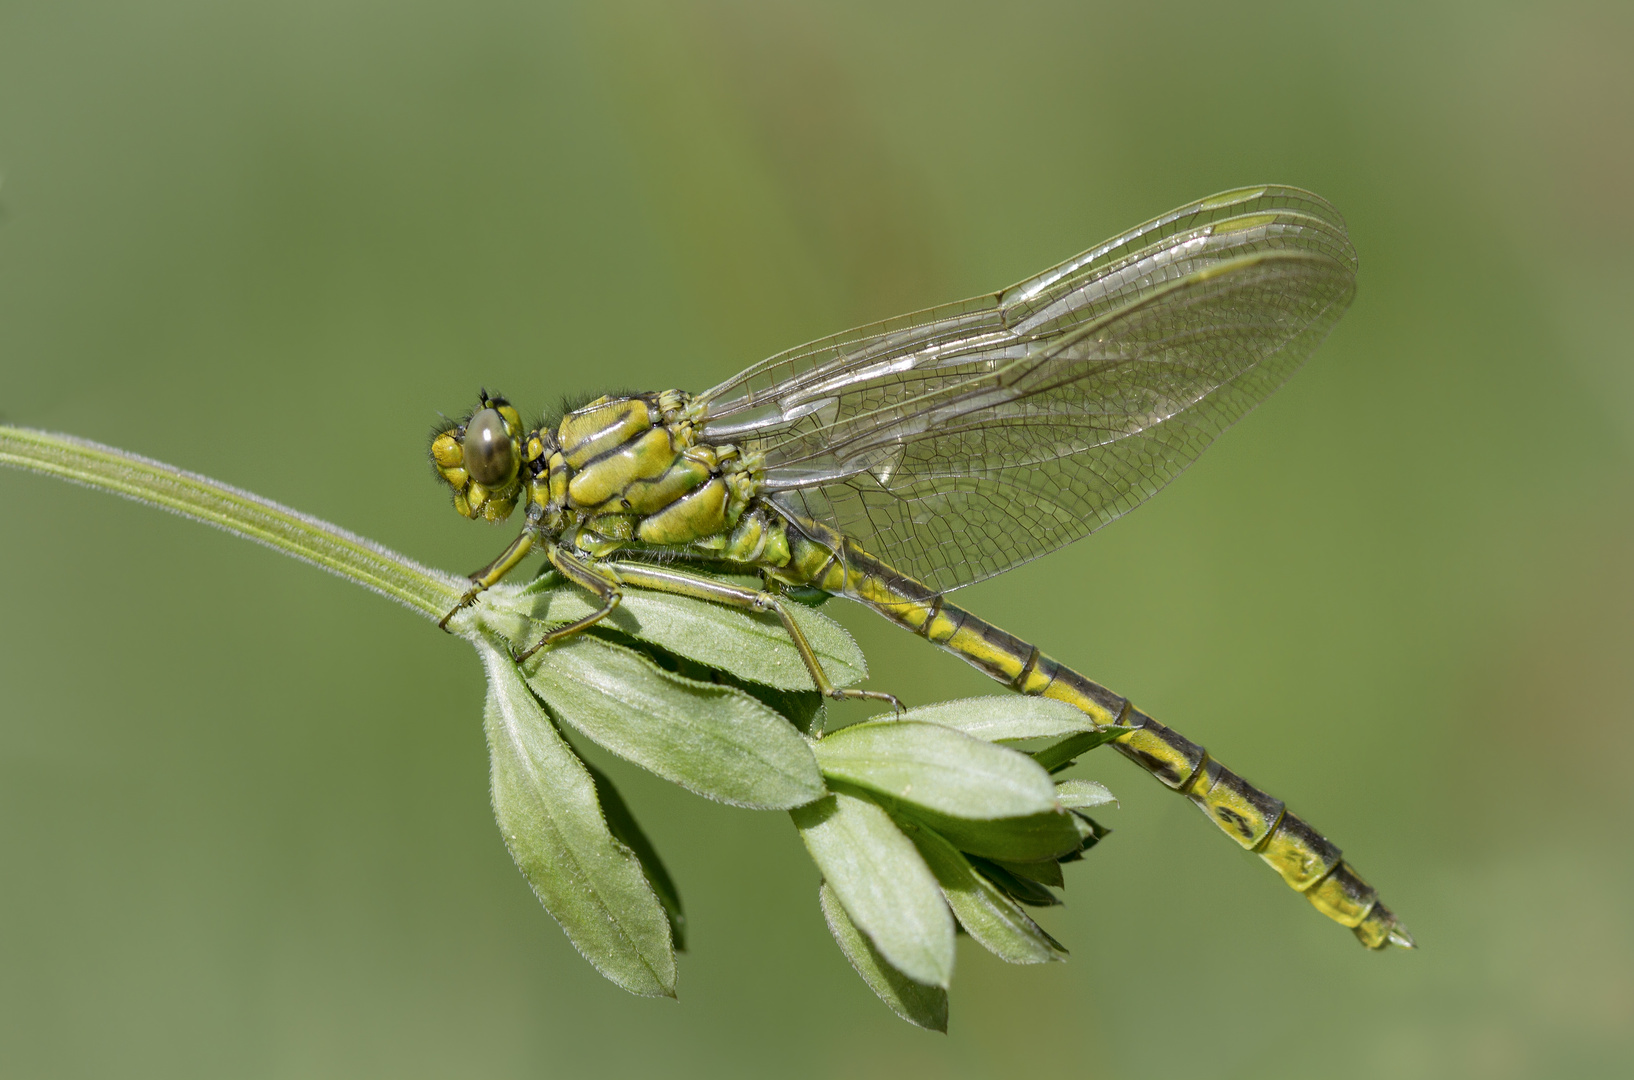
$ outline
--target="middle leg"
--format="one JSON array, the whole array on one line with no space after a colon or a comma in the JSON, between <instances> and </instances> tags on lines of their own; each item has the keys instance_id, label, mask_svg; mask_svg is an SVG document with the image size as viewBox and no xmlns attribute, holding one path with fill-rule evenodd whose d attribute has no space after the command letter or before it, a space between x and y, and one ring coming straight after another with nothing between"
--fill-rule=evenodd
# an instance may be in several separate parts
<instances>
[{"instance_id":1,"label":"middle leg","mask_svg":"<svg viewBox=\"0 0 1634 1080\"><path fill-rule=\"evenodd\" d=\"M837 687L827 676L815 651L787 608L788 601L767 591L751 589L672 569L636 563L620 563L616 571L620 583L656 591L715 602L742 610L759 612L770 611L777 615L819 692L834 700L871 700L889 703L896 713L905 711L899 699L888 693Z\"/></svg>"},{"instance_id":2,"label":"middle leg","mask_svg":"<svg viewBox=\"0 0 1634 1080\"><path fill-rule=\"evenodd\" d=\"M595 595L600 600L600 607L589 614L546 633L538 642L519 654L514 654L514 658L519 664L540 649L581 631L599 622L610 614L621 601L620 579L607 569L589 564L559 546L553 545L548 552L549 561L564 577Z\"/></svg>"}]
</instances>

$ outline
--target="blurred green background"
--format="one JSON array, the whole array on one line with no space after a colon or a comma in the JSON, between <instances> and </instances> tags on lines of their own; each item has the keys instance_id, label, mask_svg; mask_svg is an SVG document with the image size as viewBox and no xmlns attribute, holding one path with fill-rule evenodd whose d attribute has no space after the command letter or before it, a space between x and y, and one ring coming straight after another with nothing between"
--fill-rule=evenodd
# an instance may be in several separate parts
<instances>
[{"instance_id":1,"label":"blurred green background","mask_svg":"<svg viewBox=\"0 0 1634 1080\"><path fill-rule=\"evenodd\" d=\"M458 571L484 563L509 534L456 519L423 462L426 430L489 385L537 408L585 388L705 388L763 355L846 326L1002 286L1195 196L1267 179L1316 189L1346 213L1363 266L1357 304L1302 373L1150 506L1091 540L961 593L958 601L1085 670L1201 742L1333 836L1420 938L1417 954L1369 955L1175 797L1108 752L1080 768L1123 796L1113 835L1069 876L1068 905L1042 917L1074 953L1070 964L1016 970L963 942L949 1037L909 1029L872 998L827 939L812 870L786 817L713 806L617 762L611 768L678 878L692 922L680 1004L626 998L577 957L511 865L489 815L479 668L465 647L388 602L281 557L154 511L16 472L0 477L0 1075L991 1077L1027 1070L1093 1077L1627 1076L1634 1067L1634 858L1626 827L1634 806L1634 378L1628 325L1634 286L1634 12L1625 4L836 4L247 3L0 1L0 409L6 422L73 432L217 476ZM847 611L884 687L915 703L996 689L964 665L859 610Z\"/></svg>"}]
</instances>

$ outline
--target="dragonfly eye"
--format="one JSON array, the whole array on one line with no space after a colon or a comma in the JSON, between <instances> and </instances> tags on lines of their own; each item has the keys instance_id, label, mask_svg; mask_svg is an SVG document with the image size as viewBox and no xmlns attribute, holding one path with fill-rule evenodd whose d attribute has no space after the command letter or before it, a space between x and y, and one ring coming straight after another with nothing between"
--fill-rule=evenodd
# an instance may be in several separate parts
<instances>
[{"instance_id":1,"label":"dragonfly eye","mask_svg":"<svg viewBox=\"0 0 1634 1080\"><path fill-rule=\"evenodd\" d=\"M466 469L471 479L485 486L493 487L510 479L515 466L513 443L505 420L495 408L484 408L476 413L467 424L463 447L463 456Z\"/></svg>"}]
</instances>

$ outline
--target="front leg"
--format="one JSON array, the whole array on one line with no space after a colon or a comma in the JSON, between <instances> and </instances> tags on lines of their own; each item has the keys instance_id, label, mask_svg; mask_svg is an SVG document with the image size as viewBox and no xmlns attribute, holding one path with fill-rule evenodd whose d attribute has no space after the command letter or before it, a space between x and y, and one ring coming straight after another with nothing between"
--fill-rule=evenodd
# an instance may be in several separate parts
<instances>
[{"instance_id":1,"label":"front leg","mask_svg":"<svg viewBox=\"0 0 1634 1080\"><path fill-rule=\"evenodd\" d=\"M481 593L499 581L525 558L533 546L534 536L531 530L524 530L490 565L470 575L474 585L461 599L439 622L439 628L446 630L449 620L457 613L473 603Z\"/></svg>"},{"instance_id":2,"label":"front leg","mask_svg":"<svg viewBox=\"0 0 1634 1080\"><path fill-rule=\"evenodd\" d=\"M595 611L577 620L547 632L538 642L520 654L514 654L514 659L520 663L541 649L593 625L610 615L621 600L620 580L607 571L584 561L560 546L553 545L547 553L552 565L569 580L592 593L600 600L601 606Z\"/></svg>"}]
</instances>

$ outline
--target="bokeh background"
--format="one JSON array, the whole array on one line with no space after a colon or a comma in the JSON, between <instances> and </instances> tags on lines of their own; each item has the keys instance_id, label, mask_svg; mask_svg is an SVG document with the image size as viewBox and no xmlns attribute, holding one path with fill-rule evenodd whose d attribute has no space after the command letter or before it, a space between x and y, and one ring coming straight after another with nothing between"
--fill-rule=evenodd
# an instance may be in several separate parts
<instances>
[{"instance_id":1,"label":"bokeh background","mask_svg":"<svg viewBox=\"0 0 1634 1080\"><path fill-rule=\"evenodd\" d=\"M507 536L453 516L422 462L428 425L489 386L536 406L590 388L704 388L768 353L850 325L1002 286L1193 197L1267 179L1319 190L1346 213L1363 263L1357 304L1302 373L1152 504L1090 540L960 594L960 601L1122 691L1279 796L1337 840L1420 938L1417 954L1369 955L1173 795L1109 753L1080 767L1122 795L1113 836L1071 874L1068 905L1043 920L1074 952L1069 964L1015 970L963 942L947 1038L908 1028L871 997L826 937L814 874L786 818L711 805L615 761L610 767L666 857L691 915L680 1003L628 999L577 957L512 867L489 815L478 664L462 645L390 603L264 550L142 507L19 473L0 474L0 1070L5 1076L986 1077L1041 1071L1073 1076L1590 1077L1634 1071L1634 783L1634 378L1628 325L1634 293L1634 13L1626 4L1410 3L611 4L0 0L0 410L7 422L74 432L229 480L456 571L483 564ZM862 611L845 612L885 687L914 702L994 690L978 674Z\"/></svg>"}]
</instances>

